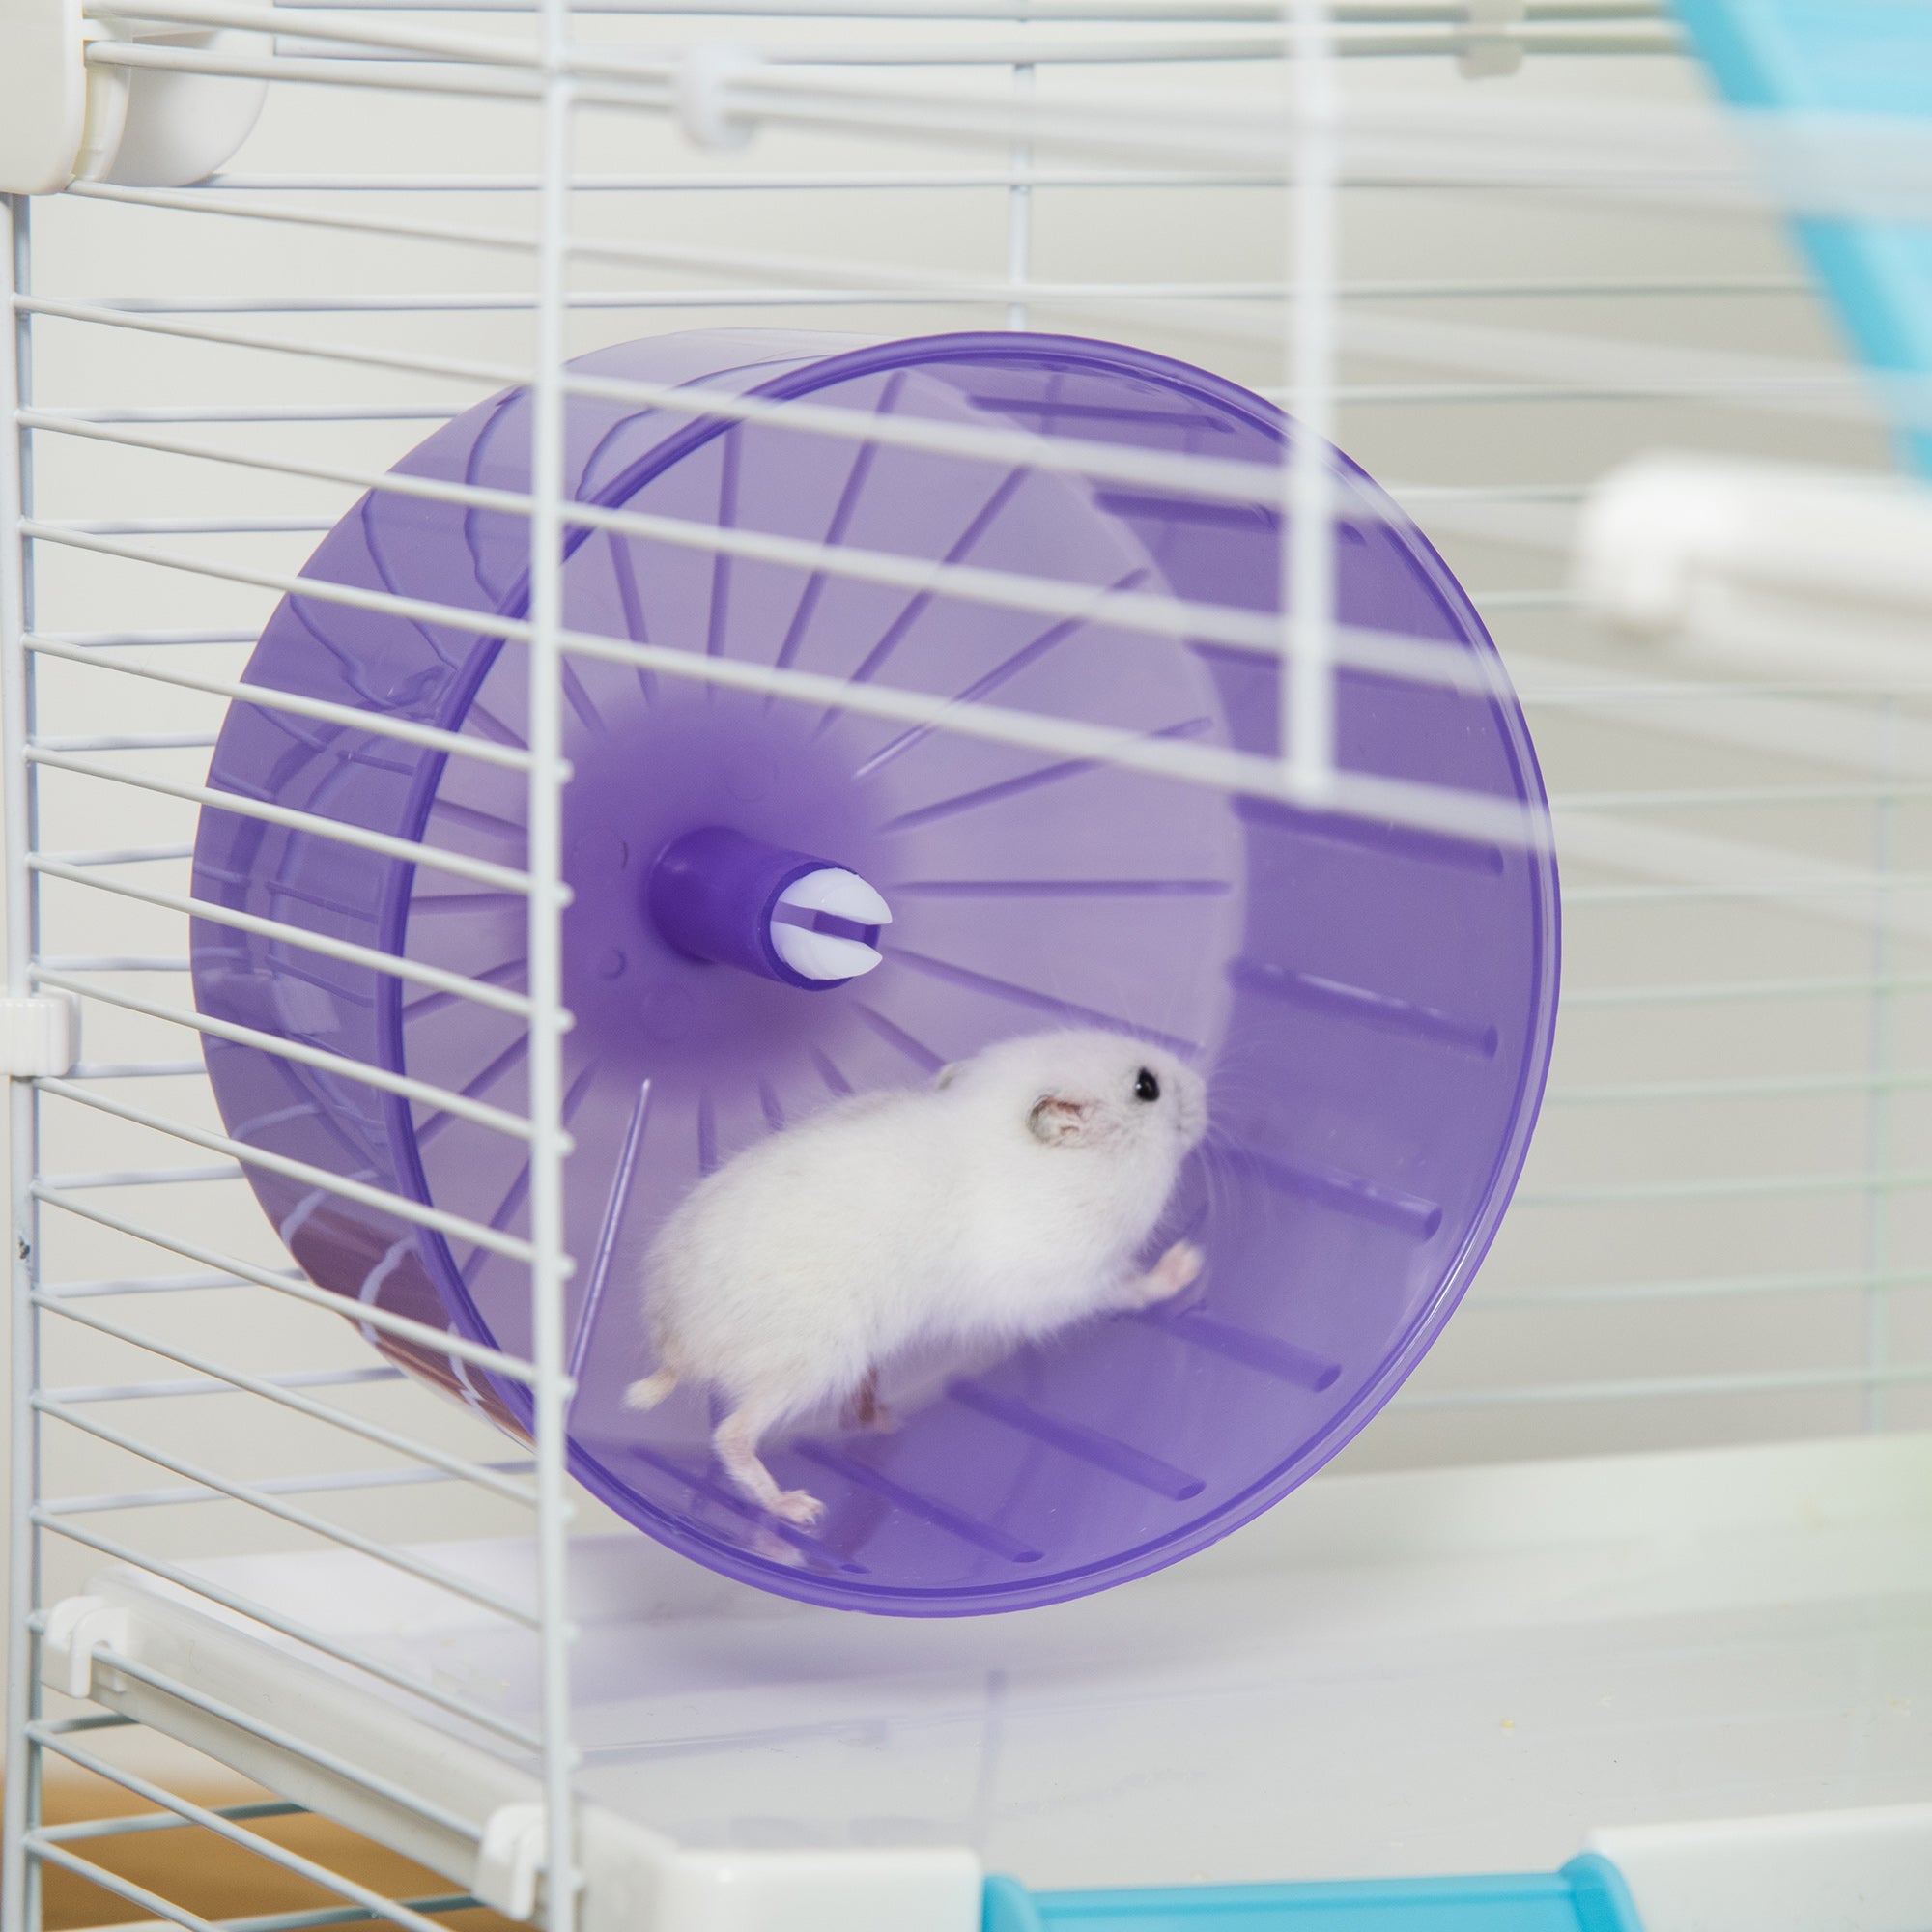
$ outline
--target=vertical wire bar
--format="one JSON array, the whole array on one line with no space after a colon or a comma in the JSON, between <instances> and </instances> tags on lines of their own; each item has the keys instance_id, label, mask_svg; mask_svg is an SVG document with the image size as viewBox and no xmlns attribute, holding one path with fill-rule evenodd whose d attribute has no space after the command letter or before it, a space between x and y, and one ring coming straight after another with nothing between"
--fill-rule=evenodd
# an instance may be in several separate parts
<instances>
[{"instance_id":1,"label":"vertical wire bar","mask_svg":"<svg viewBox=\"0 0 1932 1932\"><path fill-rule=\"evenodd\" d=\"M1008 278L1011 284L1024 284L1030 279L1032 259L1033 187L1024 178L1032 173L1034 158L1033 141L1024 137L1014 142L1010 156L1014 180L1008 192ZM1033 63L1016 63L1012 69L1013 95L1023 109L1030 108L1035 98L1037 71ZM1026 301L1015 299L1007 306L1006 326L1009 330L1025 330L1030 325L1030 310ZM1019 28L1023 35L1026 30L1023 18Z\"/></svg>"},{"instance_id":2,"label":"vertical wire bar","mask_svg":"<svg viewBox=\"0 0 1932 1932\"><path fill-rule=\"evenodd\" d=\"M9 1573L4 1851L0 1853L0 1927L31 1932L40 1924L38 1862L27 1856L26 1834L40 1825L40 1751L27 1727L41 1717L41 1699L30 1619L39 1600L39 1417L32 1399L38 1379L38 1208L32 1191L37 1155L37 1093L30 1080L9 1079L9 1276L12 1286ZM14 303L31 284L29 204L25 196L5 196L4 261L0 266L7 327L0 349L0 768L4 768L6 964L8 994L27 996L35 943L35 887L25 858L34 839L33 779L24 753L30 732L32 667L24 640L33 617L28 543L22 526L31 509L27 440L19 414L31 397L30 317Z\"/></svg>"},{"instance_id":3,"label":"vertical wire bar","mask_svg":"<svg viewBox=\"0 0 1932 1932\"><path fill-rule=\"evenodd\" d=\"M1338 302L1337 245L1340 119L1339 68L1327 0L1290 0L1288 17L1294 129L1290 159L1292 189L1291 322L1288 388L1295 420L1286 482L1283 600L1289 665L1282 688L1287 714L1280 724L1289 783L1303 801L1320 806L1333 791L1335 709L1334 636L1335 599L1334 480L1331 462Z\"/></svg>"},{"instance_id":4,"label":"vertical wire bar","mask_svg":"<svg viewBox=\"0 0 1932 1932\"><path fill-rule=\"evenodd\" d=\"M1864 1428L1874 1434L1886 1428L1888 1391L1883 1373L1889 1364L1890 1285L1892 1196L1893 1092L1889 1077L1893 1070L1895 1037L1895 945L1892 932L1893 891L1889 880L1894 867L1897 831L1898 702L1889 695L1880 705L1883 784L1875 806L1872 980L1867 1065L1872 1082L1867 1107L1867 1171L1865 1343Z\"/></svg>"},{"instance_id":5,"label":"vertical wire bar","mask_svg":"<svg viewBox=\"0 0 1932 1932\"><path fill-rule=\"evenodd\" d=\"M577 1918L567 1583L569 1505L565 1432L569 1408L563 1297L561 882L561 630L565 440L563 373L566 345L574 92L568 77L570 0L543 0L541 25L543 82L531 461L528 840L528 988L532 1003L529 1058L531 1274L541 1664L541 1704L547 1877L544 1922L549 1932L573 1932Z\"/></svg>"}]
</instances>

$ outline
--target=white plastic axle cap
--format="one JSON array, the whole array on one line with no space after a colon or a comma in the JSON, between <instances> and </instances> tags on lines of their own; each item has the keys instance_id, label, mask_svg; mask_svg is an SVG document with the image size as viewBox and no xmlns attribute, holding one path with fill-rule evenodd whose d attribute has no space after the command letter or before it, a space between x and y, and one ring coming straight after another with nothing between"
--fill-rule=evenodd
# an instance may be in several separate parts
<instances>
[{"instance_id":1,"label":"white plastic axle cap","mask_svg":"<svg viewBox=\"0 0 1932 1932\"><path fill-rule=\"evenodd\" d=\"M865 942L791 923L775 916L768 926L773 947L788 966L808 979L843 981L870 972L881 963L882 953ZM781 894L777 906L834 916L859 926L877 927L892 923L893 915L887 901L867 881L843 867L823 867L798 878Z\"/></svg>"}]
</instances>

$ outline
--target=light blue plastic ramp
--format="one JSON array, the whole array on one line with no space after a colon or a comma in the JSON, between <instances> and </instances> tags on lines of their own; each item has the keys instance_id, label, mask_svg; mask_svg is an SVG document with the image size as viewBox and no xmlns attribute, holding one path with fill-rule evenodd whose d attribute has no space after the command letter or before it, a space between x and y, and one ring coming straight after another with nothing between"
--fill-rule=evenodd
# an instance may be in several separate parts
<instances>
[{"instance_id":1,"label":"light blue plastic ramp","mask_svg":"<svg viewBox=\"0 0 1932 1932\"><path fill-rule=\"evenodd\" d=\"M1555 1873L1152 1889L1031 1892L1010 1878L995 1877L987 1881L984 1932L1643 1932L1620 1874L1606 1860L1586 1853Z\"/></svg>"},{"instance_id":2,"label":"light blue plastic ramp","mask_svg":"<svg viewBox=\"0 0 1932 1932\"><path fill-rule=\"evenodd\" d=\"M1869 128L1906 121L1932 136L1932 0L1675 0L1677 13L1722 95L1739 108L1818 117L1861 117ZM1913 211L1915 219L1869 219L1809 213L1796 217L1795 228L1861 357L1876 370L1932 379L1932 216ZM1932 475L1932 422L1927 422L1932 383L1896 396L1903 461ZM1806 131L1831 151L1832 124L1822 118Z\"/></svg>"}]
</instances>

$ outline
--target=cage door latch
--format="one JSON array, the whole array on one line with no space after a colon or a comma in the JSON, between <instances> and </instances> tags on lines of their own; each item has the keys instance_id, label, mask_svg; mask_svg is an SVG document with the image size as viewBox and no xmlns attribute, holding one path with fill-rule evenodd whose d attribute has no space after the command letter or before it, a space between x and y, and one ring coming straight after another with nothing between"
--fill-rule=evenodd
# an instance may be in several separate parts
<instances>
[{"instance_id":1,"label":"cage door latch","mask_svg":"<svg viewBox=\"0 0 1932 1932\"><path fill-rule=\"evenodd\" d=\"M0 995L0 1072L13 1079L70 1073L77 1060L79 1028L77 1000L64 992L44 992L33 995Z\"/></svg>"}]
</instances>

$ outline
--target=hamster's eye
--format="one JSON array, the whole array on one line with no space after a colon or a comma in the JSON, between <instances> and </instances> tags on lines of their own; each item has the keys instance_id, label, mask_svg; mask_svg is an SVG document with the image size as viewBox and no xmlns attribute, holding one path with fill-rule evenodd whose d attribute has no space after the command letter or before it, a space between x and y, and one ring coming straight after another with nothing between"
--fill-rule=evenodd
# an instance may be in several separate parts
<instances>
[{"instance_id":1,"label":"hamster's eye","mask_svg":"<svg viewBox=\"0 0 1932 1932\"><path fill-rule=\"evenodd\" d=\"M1152 1102L1158 1099L1160 1093L1160 1086L1154 1074L1149 1068L1143 1067L1138 1070L1134 1091L1136 1098L1143 1102Z\"/></svg>"}]
</instances>

